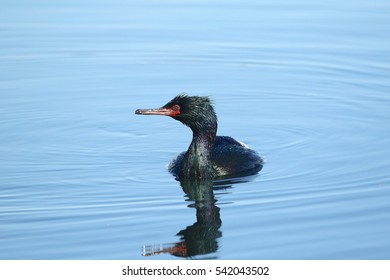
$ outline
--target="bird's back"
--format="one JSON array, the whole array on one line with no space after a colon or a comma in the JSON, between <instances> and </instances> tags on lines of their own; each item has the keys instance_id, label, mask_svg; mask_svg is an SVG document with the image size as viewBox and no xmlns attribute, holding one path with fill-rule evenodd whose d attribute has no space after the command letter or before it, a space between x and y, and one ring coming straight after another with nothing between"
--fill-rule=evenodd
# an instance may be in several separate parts
<instances>
[{"instance_id":1,"label":"bird's back","mask_svg":"<svg viewBox=\"0 0 390 280\"><path fill-rule=\"evenodd\" d=\"M229 136L217 136L214 145L211 156L211 162L215 175L215 179L230 177L249 176L257 173L262 169L263 161L261 157L253 150ZM177 177L180 172L181 163L186 153L187 152L183 152L169 164L169 171Z\"/></svg>"},{"instance_id":2,"label":"bird's back","mask_svg":"<svg viewBox=\"0 0 390 280\"><path fill-rule=\"evenodd\" d=\"M227 136L218 136L215 142L212 154L212 163L213 167L216 171L218 177L228 177L243 176L252 175L258 173L262 168L263 164L263 160L258 154L258 153L232 138Z\"/></svg>"}]
</instances>

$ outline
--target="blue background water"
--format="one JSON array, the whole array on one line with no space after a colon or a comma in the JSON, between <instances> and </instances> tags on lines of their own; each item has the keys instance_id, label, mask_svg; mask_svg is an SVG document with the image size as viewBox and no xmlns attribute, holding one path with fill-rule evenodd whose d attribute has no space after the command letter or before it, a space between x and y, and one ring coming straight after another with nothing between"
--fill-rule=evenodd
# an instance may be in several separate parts
<instances>
[{"instance_id":1,"label":"blue background water","mask_svg":"<svg viewBox=\"0 0 390 280\"><path fill-rule=\"evenodd\" d=\"M232 136L243 141L264 156L267 162L259 175L239 184L232 182L214 189L216 204L209 207L222 222L211 228L210 248L191 257L201 259L390 259L390 2L385 0L373 1L311 1L307 0L183 1L103 1L1 1L0 15L0 249L0 259L177 259L169 253L144 258L143 249L170 248L181 239L179 232L189 232L200 222L193 202L165 168L170 160L186 149L191 139L190 130L170 118L134 115L134 109L162 106L179 92L213 97L219 119L219 134Z\"/></svg>"}]
</instances>

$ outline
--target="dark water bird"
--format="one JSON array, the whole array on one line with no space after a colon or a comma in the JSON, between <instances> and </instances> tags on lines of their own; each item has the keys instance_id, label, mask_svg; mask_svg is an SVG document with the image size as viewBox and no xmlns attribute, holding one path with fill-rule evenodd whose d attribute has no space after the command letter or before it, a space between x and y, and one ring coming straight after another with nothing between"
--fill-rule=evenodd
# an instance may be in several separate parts
<instances>
[{"instance_id":1,"label":"dark water bird","mask_svg":"<svg viewBox=\"0 0 390 280\"><path fill-rule=\"evenodd\" d=\"M192 141L187 151L179 155L176 159L172 161L169 167L170 172L180 179L214 179L235 177L251 175L258 173L262 169L263 163L262 158L253 150L243 144L228 136L216 136L217 128L217 117L214 109L209 97L191 96L184 94L180 94L160 108L154 109L137 109L134 114L149 115L158 115L169 116L181 122L189 127L193 133Z\"/></svg>"}]
</instances>

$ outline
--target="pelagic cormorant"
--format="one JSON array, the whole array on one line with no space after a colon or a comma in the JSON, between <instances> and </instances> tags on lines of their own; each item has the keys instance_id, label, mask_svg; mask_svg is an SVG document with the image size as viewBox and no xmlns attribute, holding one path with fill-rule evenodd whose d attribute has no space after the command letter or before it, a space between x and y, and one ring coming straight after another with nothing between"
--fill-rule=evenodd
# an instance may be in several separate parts
<instances>
[{"instance_id":1,"label":"pelagic cormorant","mask_svg":"<svg viewBox=\"0 0 390 280\"><path fill-rule=\"evenodd\" d=\"M263 160L257 153L243 144L227 136L216 136L217 128L217 117L209 97L189 96L181 93L161 108L153 109L139 109L135 111L136 114L147 115L160 115L169 116L181 122L191 128L193 135L192 141L187 151L182 153L174 160L170 163L169 170L180 179L211 179L242 176L255 174L260 171L263 165Z\"/></svg>"}]
</instances>

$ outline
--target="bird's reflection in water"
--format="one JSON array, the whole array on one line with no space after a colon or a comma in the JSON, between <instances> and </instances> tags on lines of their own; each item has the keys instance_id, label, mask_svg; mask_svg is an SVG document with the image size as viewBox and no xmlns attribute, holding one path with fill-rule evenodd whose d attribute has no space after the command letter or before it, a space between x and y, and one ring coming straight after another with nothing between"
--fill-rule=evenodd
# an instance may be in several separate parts
<instances>
[{"instance_id":1,"label":"bird's reflection in water","mask_svg":"<svg viewBox=\"0 0 390 280\"><path fill-rule=\"evenodd\" d=\"M196 222L192 225L181 231L177 234L180 238L182 242L185 242L187 250L187 257L206 254L216 252L218 248L218 244L217 239L223 235L219 229L221 227L220 208L215 205L216 201L214 197L212 181L204 181L197 184L186 182L181 184L184 191L187 195L189 200L194 201L194 202L191 206L196 209Z\"/></svg>"},{"instance_id":2,"label":"bird's reflection in water","mask_svg":"<svg viewBox=\"0 0 390 280\"><path fill-rule=\"evenodd\" d=\"M145 246L143 254L145 256L149 256L158 254L167 253L180 257L191 257L197 255L202 255L216 252L218 248L218 243L217 239L223 235L219 229L221 225L220 212L220 208L215 205L216 202L213 191L213 182L210 180L205 180L203 181L181 181L181 185L188 198L188 200L193 202L188 206L196 209L196 222L184 229L178 232L176 236L180 236L180 241L176 243L153 246Z\"/></svg>"},{"instance_id":3,"label":"bird's reflection in water","mask_svg":"<svg viewBox=\"0 0 390 280\"><path fill-rule=\"evenodd\" d=\"M194 181L180 181L181 185L189 201L193 202L188 206L196 209L196 222L177 233L181 240L175 243L155 245L148 245L143 247L143 256L150 256L167 253L179 257L183 257L190 258L197 255L204 255L213 253L218 250L218 239L223 235L220 229L222 222L220 216L220 208L216 206L216 201L213 190L218 190L231 188L231 184L249 181L249 177L234 180L214 182L210 180Z\"/></svg>"}]
</instances>

